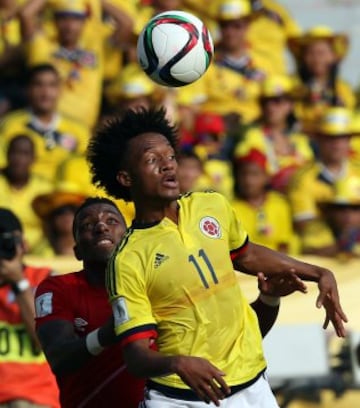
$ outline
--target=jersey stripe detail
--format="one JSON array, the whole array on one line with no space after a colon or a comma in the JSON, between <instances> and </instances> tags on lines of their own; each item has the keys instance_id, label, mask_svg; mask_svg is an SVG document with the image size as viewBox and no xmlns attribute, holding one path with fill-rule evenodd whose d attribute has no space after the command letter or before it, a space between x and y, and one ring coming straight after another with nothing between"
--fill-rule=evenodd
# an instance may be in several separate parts
<instances>
[{"instance_id":1,"label":"jersey stripe detail","mask_svg":"<svg viewBox=\"0 0 360 408\"><path fill-rule=\"evenodd\" d=\"M121 240L119 244L116 248L111 258L108 263L108 265L106 269L106 284L110 297L115 297L117 296L116 289L116 262L117 254L123 250L123 249L126 245L127 244L130 237L133 232L132 228L128 229L122 240Z\"/></svg>"},{"instance_id":2,"label":"jersey stripe detail","mask_svg":"<svg viewBox=\"0 0 360 408\"><path fill-rule=\"evenodd\" d=\"M147 325L142 325L129 330L117 336L117 339L119 339L121 345L123 346L132 342L142 339L149 338L153 338L153 339L157 338L156 324L145 324Z\"/></svg>"},{"instance_id":3,"label":"jersey stripe detail","mask_svg":"<svg viewBox=\"0 0 360 408\"><path fill-rule=\"evenodd\" d=\"M231 260L234 261L237 257L246 252L246 251L248 247L249 240L248 235L242 246L236 249L231 251L230 254Z\"/></svg>"}]
</instances>

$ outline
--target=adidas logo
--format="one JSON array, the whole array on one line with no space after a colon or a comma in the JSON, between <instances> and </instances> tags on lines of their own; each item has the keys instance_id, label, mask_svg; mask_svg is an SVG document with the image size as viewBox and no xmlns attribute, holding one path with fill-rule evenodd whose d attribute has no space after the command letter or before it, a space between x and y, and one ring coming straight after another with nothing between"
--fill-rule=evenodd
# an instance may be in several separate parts
<instances>
[{"instance_id":1,"label":"adidas logo","mask_svg":"<svg viewBox=\"0 0 360 408\"><path fill-rule=\"evenodd\" d=\"M162 263L168 259L169 259L169 256L160 253L156 253L155 257L154 266L155 269L159 267Z\"/></svg>"}]
</instances>

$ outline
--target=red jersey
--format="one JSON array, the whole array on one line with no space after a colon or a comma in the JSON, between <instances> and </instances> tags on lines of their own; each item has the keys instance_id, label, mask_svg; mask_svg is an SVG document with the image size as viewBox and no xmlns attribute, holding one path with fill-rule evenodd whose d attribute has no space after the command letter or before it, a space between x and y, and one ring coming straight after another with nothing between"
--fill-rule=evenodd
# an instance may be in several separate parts
<instances>
[{"instance_id":1,"label":"red jersey","mask_svg":"<svg viewBox=\"0 0 360 408\"><path fill-rule=\"evenodd\" d=\"M139 403L143 399L144 389L144 381L134 377L127 371L124 363L120 344L116 344L106 348L101 354L92 357L80 368L72 372L57 377L60 393L61 407L66 408L91 408L108 407L137 408ZM36 308L36 328L40 327L45 322L56 320L66 320L72 323L76 334L80 337L84 337L90 332L105 324L112 314L112 310L108 301L108 297L105 287L91 286L86 279L84 271L49 277L40 284L36 292L35 300Z\"/></svg>"},{"instance_id":2,"label":"red jersey","mask_svg":"<svg viewBox=\"0 0 360 408\"><path fill-rule=\"evenodd\" d=\"M30 337L22 320L19 307L16 301L15 295L11 289L10 285L0 286L0 404L13 400L22 399L37 404L55 408L59 407L59 394L55 379L52 373L43 353L38 351L34 347ZM25 266L24 275L29 281L31 286L34 290L39 283L48 276L50 272L50 268L44 268Z\"/></svg>"}]
</instances>

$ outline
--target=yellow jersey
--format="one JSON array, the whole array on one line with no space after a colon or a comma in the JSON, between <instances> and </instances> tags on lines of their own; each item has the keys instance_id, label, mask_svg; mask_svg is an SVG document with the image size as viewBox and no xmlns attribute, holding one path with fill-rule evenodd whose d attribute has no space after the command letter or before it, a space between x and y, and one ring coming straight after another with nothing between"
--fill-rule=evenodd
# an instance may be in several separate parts
<instances>
[{"instance_id":1,"label":"yellow jersey","mask_svg":"<svg viewBox=\"0 0 360 408\"><path fill-rule=\"evenodd\" d=\"M165 217L160 222L149 225L133 225L123 239L108 266L106 283L113 309L116 332L124 345L139 338L155 337L159 353L166 355L185 355L203 357L226 373L226 381L231 386L243 384L255 378L266 366L262 349L262 340L256 315L242 294L230 256L246 250L247 234L228 201L220 193L198 192L185 195L178 199L179 213L178 225ZM156 383L180 389L189 389L176 374L166 376L152 379Z\"/></svg>"},{"instance_id":2,"label":"yellow jersey","mask_svg":"<svg viewBox=\"0 0 360 408\"><path fill-rule=\"evenodd\" d=\"M4 117L0 124L0 144L1 148L0 159L0 164L5 165L6 159L5 154L8 144L12 138L20 134L25 134L32 140L35 146L36 159L32 171L53 182L59 164L72 153L84 153L86 149L90 136L88 129L79 123L62 115L56 114L51 124L46 128L40 124L36 117L29 111L24 109L13 112Z\"/></svg>"},{"instance_id":3,"label":"yellow jersey","mask_svg":"<svg viewBox=\"0 0 360 408\"><path fill-rule=\"evenodd\" d=\"M297 171L294 175L289 186L288 196L292 207L293 217L295 221L304 221L316 218L320 215L318 207L319 202L324 201L330 201L335 198L335 182L350 177L360 178L360 165L351 161L346 162L340 175L336 179L330 175L326 168L319 162L313 161Z\"/></svg>"},{"instance_id":4,"label":"yellow jersey","mask_svg":"<svg viewBox=\"0 0 360 408\"><path fill-rule=\"evenodd\" d=\"M329 97L332 93L332 91L327 91L317 92L316 90L312 90L304 84L297 80L299 84L295 86L296 99L295 108L295 113L301 124L303 131L309 133L316 131L320 119L331 104ZM347 108L352 109L355 107L356 101L355 95L350 85L346 82L338 78L335 85L336 93L336 99L338 100L338 104Z\"/></svg>"},{"instance_id":5,"label":"yellow jersey","mask_svg":"<svg viewBox=\"0 0 360 408\"><path fill-rule=\"evenodd\" d=\"M243 156L252 149L256 149L264 153L267 159L267 171L273 176L280 172L282 169L299 167L312 160L314 156L310 145L308 136L302 133L294 131L289 131L288 136L289 147L287 153L277 151L272 139L271 131L265 127L257 126L249 128L244 134L243 138L235 147L234 153L235 157Z\"/></svg>"},{"instance_id":6,"label":"yellow jersey","mask_svg":"<svg viewBox=\"0 0 360 408\"><path fill-rule=\"evenodd\" d=\"M286 59L287 39L291 36L295 36L301 33L300 27L285 8L277 2L272 0L264 0L260 2L264 5L258 13L257 17L252 20L247 35L253 57L258 65L267 67L267 74L285 75L288 71L287 66Z\"/></svg>"},{"instance_id":7,"label":"yellow jersey","mask_svg":"<svg viewBox=\"0 0 360 408\"><path fill-rule=\"evenodd\" d=\"M285 245L289 251L293 238L292 217L289 203L283 196L276 192L270 191L266 195L263 205L259 208L254 207L245 200L236 198L231 202L236 214L242 221L245 228L249 235L249 239L254 243L266 246L274 250L280 250Z\"/></svg>"},{"instance_id":8,"label":"yellow jersey","mask_svg":"<svg viewBox=\"0 0 360 408\"><path fill-rule=\"evenodd\" d=\"M213 62L209 67L207 71L199 81L204 83L203 87L206 91L206 99L200 106L201 111L206 112L211 112L224 115L236 113L240 116L243 123L248 123L254 121L260 114L260 109L258 101L260 94L260 89L261 81L246 78L245 76L227 67L218 65Z\"/></svg>"},{"instance_id":9,"label":"yellow jersey","mask_svg":"<svg viewBox=\"0 0 360 408\"><path fill-rule=\"evenodd\" d=\"M47 180L36 175L32 175L28 183L22 189L15 189L10 186L3 174L0 174L0 207L10 208L19 218L24 228L24 236L28 246L29 253L31 253L34 247L41 239L43 235L42 224L40 218L35 213L32 208L32 202L35 197L41 194L45 194L53 191L53 185Z\"/></svg>"},{"instance_id":10,"label":"yellow jersey","mask_svg":"<svg viewBox=\"0 0 360 408\"><path fill-rule=\"evenodd\" d=\"M103 59L104 43L103 32L99 30L98 37L94 38L91 44L81 45L75 50L68 50L60 46L56 39L39 31L27 44L27 62L30 66L42 63L51 63L56 67L62 80L62 91L58 107L59 111L68 116L82 123L90 129L96 124L100 108L103 74Z\"/></svg>"}]
</instances>

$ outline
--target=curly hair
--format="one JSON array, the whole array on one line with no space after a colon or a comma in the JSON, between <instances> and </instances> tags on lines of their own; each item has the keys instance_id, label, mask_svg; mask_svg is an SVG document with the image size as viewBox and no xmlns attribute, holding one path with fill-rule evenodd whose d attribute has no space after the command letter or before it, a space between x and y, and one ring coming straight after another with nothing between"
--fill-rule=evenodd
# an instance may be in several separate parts
<instances>
[{"instance_id":1,"label":"curly hair","mask_svg":"<svg viewBox=\"0 0 360 408\"><path fill-rule=\"evenodd\" d=\"M161 134L167 139L172 147L176 150L177 144L177 128L167 120L165 109L161 107L148 109L142 108L139 110L127 110L123 116L112 118L99 129L92 138L89 143L87 151L87 159L89 163L92 176L92 182L97 186L104 189L111 196L129 201L131 200L130 188L121 185L117 180L117 175L120 170L124 169L128 155L128 147L130 140L141 134L152 132Z\"/></svg>"}]
</instances>

